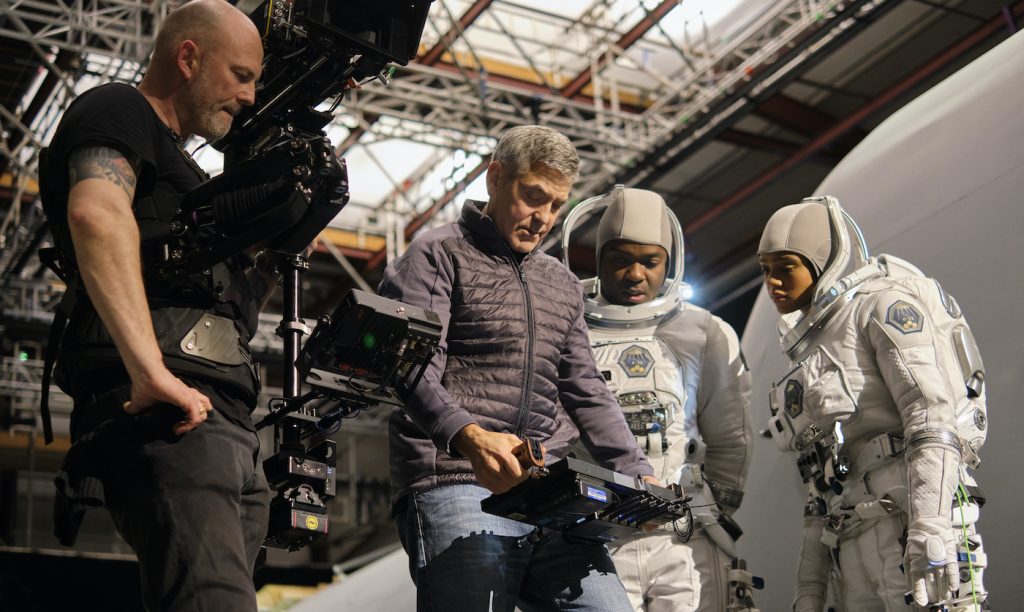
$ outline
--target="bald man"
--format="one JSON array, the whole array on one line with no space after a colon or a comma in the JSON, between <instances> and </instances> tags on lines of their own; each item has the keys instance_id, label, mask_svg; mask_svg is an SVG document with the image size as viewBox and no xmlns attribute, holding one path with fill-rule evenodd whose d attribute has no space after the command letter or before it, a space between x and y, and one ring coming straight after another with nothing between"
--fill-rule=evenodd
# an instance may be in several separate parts
<instances>
[{"instance_id":1,"label":"bald man","mask_svg":"<svg viewBox=\"0 0 1024 612\"><path fill-rule=\"evenodd\" d=\"M175 212L180 197L208 178L181 146L192 134L214 140L228 133L234 115L254 101L263 55L259 33L246 16L223 0L195 0L169 14L159 32L146 76L137 89L125 84L106 84L82 94L65 113L40 168L43 197L57 246L69 275L68 294L75 296L54 379L74 400L71 427L73 446L58 477L56 532L64 544L73 544L84 509L102 503L139 558L145 607L149 610L256 610L252 576L256 556L266 531L269 491L259 461L259 442L250 416L260 388L248 346L263 297L273 286L247 255L234 256L201 273L170 281L152 277L150 265L161 253L149 252L140 229L165 226Z\"/></svg>"}]
</instances>

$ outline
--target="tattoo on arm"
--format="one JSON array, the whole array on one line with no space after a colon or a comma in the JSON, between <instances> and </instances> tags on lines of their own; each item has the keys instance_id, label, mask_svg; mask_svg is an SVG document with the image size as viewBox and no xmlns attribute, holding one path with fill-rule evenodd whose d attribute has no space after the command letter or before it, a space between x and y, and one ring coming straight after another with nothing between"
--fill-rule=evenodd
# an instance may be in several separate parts
<instances>
[{"instance_id":1,"label":"tattoo on arm","mask_svg":"<svg viewBox=\"0 0 1024 612\"><path fill-rule=\"evenodd\" d=\"M137 172L138 162L129 159L115 149L107 147L84 147L73 152L69 161L69 188L83 180L95 178L106 180L113 183L125 191L129 199L133 199L137 181Z\"/></svg>"}]
</instances>

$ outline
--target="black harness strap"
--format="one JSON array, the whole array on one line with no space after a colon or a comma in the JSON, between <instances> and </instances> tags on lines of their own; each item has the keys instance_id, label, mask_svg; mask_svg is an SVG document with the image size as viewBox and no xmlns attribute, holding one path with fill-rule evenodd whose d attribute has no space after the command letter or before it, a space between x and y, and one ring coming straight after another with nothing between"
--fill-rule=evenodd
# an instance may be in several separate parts
<instances>
[{"instance_id":1,"label":"black harness strap","mask_svg":"<svg viewBox=\"0 0 1024 612\"><path fill-rule=\"evenodd\" d=\"M39 256L41 261L66 283L66 289L55 310L46 346L41 388L41 402L40 406L42 419L45 444L49 445L53 440L52 421L49 403L49 394L53 369L60 347L65 329L72 310L77 302L77 294L79 290L79 275L71 274L69 279L69 270L62 264L58 249L54 248L39 249Z\"/></svg>"}]
</instances>

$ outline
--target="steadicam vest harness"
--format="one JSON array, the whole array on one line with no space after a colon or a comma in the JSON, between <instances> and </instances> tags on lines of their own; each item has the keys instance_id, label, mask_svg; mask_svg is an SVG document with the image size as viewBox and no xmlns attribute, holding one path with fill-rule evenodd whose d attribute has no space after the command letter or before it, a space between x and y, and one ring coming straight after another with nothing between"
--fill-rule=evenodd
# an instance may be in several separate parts
<instances>
[{"instance_id":1,"label":"steadicam vest harness","mask_svg":"<svg viewBox=\"0 0 1024 612\"><path fill-rule=\"evenodd\" d=\"M169 277L157 273L154 265L164 254L159 252L174 229L173 222L178 212L181 195L156 191L152 195L137 199L132 205L141 236L143 273L157 339L167 365L172 371L225 384L253 400L259 393L258 370L248 348L246 333L235 319L219 315L216 305L226 302L232 278L231 264L224 260L206 270ZM40 250L40 259L66 283L66 290L55 311L45 353L41 405L45 442L50 443L53 437L49 406L49 390L57 357L63 347L73 347L74 363L64 363L57 369L58 383L64 388L71 384L67 371L86 366L93 368L111 366L121 363L117 350L82 285L69 230L64 224L50 223L55 247ZM40 189L44 212L51 221L66 218L66 204L61 207L47 187L48 182L41 174ZM184 158L204 181L208 177L175 139ZM48 167L46 149L40 156L40 173Z\"/></svg>"}]
</instances>

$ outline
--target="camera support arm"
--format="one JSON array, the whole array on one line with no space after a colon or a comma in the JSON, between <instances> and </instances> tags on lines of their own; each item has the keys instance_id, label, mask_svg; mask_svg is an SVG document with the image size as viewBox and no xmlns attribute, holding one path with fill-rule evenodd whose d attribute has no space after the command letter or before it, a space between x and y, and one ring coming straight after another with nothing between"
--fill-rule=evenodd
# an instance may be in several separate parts
<instances>
[{"instance_id":1,"label":"camera support arm","mask_svg":"<svg viewBox=\"0 0 1024 612\"><path fill-rule=\"evenodd\" d=\"M286 255L281 257L280 265L284 267L283 274L284 312L277 333L284 340L284 377L283 396L286 401L300 397L301 381L296 363L299 353L302 337L311 333L310 329L301 318L301 283L303 275L308 269L308 259L302 255ZM279 452L282 446L301 445L301 424L288 420L279 420L275 424L275 452ZM307 414L307 409L299 403L296 411L300 414Z\"/></svg>"}]
</instances>

